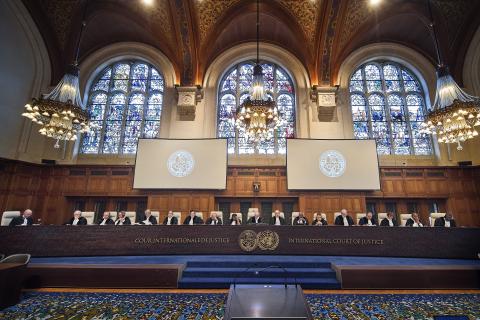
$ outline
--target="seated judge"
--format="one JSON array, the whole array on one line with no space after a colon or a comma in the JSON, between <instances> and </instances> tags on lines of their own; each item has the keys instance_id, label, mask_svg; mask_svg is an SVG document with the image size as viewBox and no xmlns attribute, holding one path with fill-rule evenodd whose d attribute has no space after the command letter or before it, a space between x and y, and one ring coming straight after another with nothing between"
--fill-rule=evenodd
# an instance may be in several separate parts
<instances>
[{"instance_id":1,"label":"seated judge","mask_svg":"<svg viewBox=\"0 0 480 320\"><path fill-rule=\"evenodd\" d=\"M151 210L149 209L148 209L144 211L144 215L143 219L141 219L139 223L145 225L157 225L158 223L156 218L151 214Z\"/></svg>"},{"instance_id":2,"label":"seated judge","mask_svg":"<svg viewBox=\"0 0 480 320\"><path fill-rule=\"evenodd\" d=\"M115 225L131 225L131 222L128 216L127 218L126 215L125 211L121 211L118 213L118 217L116 221L115 220Z\"/></svg>"},{"instance_id":3,"label":"seated judge","mask_svg":"<svg viewBox=\"0 0 480 320\"><path fill-rule=\"evenodd\" d=\"M415 212L411 214L411 218L409 218L406 222L406 226L409 227L423 227L423 225L419 219L419 217L418 213L415 213Z\"/></svg>"},{"instance_id":4,"label":"seated judge","mask_svg":"<svg viewBox=\"0 0 480 320\"><path fill-rule=\"evenodd\" d=\"M337 216L337 217L335 220L335 225L344 226L350 226L354 225L354 222L352 217L348 215L348 211L346 209L342 209L341 211L341 215Z\"/></svg>"},{"instance_id":5,"label":"seated judge","mask_svg":"<svg viewBox=\"0 0 480 320\"><path fill-rule=\"evenodd\" d=\"M397 226L397 223L394 217L394 213L392 212L388 212L387 215L387 217L382 220L380 226L385 226L390 227Z\"/></svg>"},{"instance_id":6,"label":"seated judge","mask_svg":"<svg viewBox=\"0 0 480 320\"><path fill-rule=\"evenodd\" d=\"M229 223L231 225L241 225L242 223L241 219L240 219L236 213L233 213L231 216Z\"/></svg>"},{"instance_id":7,"label":"seated judge","mask_svg":"<svg viewBox=\"0 0 480 320\"><path fill-rule=\"evenodd\" d=\"M81 214L82 214L80 210L76 210L75 212L74 210L73 217L66 223L64 224L69 225L87 225L87 221L86 218L82 217Z\"/></svg>"},{"instance_id":8,"label":"seated judge","mask_svg":"<svg viewBox=\"0 0 480 320\"><path fill-rule=\"evenodd\" d=\"M208 225L222 225L222 221L221 218L218 217L216 212L211 212L210 217L207 219L205 224Z\"/></svg>"},{"instance_id":9,"label":"seated judge","mask_svg":"<svg viewBox=\"0 0 480 320\"><path fill-rule=\"evenodd\" d=\"M271 217L270 222L271 225L285 225L285 219L281 217L281 214L279 210L275 210L274 214L275 215Z\"/></svg>"},{"instance_id":10,"label":"seated judge","mask_svg":"<svg viewBox=\"0 0 480 320\"><path fill-rule=\"evenodd\" d=\"M367 212L366 216L360 219L359 221L359 225L364 226L375 226L377 225L377 221L376 220L373 216L373 213L371 212Z\"/></svg>"},{"instance_id":11,"label":"seated judge","mask_svg":"<svg viewBox=\"0 0 480 320\"><path fill-rule=\"evenodd\" d=\"M450 213L446 213L444 217L439 218L435 219L434 226L437 227L456 227L456 223L454 219L453 220L453 215Z\"/></svg>"},{"instance_id":12,"label":"seated judge","mask_svg":"<svg viewBox=\"0 0 480 320\"><path fill-rule=\"evenodd\" d=\"M108 212L104 212L102 219L99 220L97 224L100 225L113 225L114 223L114 222L110 217L110 213Z\"/></svg>"},{"instance_id":13,"label":"seated judge","mask_svg":"<svg viewBox=\"0 0 480 320\"><path fill-rule=\"evenodd\" d=\"M33 224L33 219L32 214L33 214L32 210L28 209L26 209L20 216L16 217L15 217L10 221L9 226L29 226Z\"/></svg>"},{"instance_id":14,"label":"seated judge","mask_svg":"<svg viewBox=\"0 0 480 320\"><path fill-rule=\"evenodd\" d=\"M260 213L258 210L254 212L254 216L249 219L248 224L257 224L262 223L262 219L260 215Z\"/></svg>"},{"instance_id":15,"label":"seated judge","mask_svg":"<svg viewBox=\"0 0 480 320\"><path fill-rule=\"evenodd\" d=\"M185 225L196 225L203 224L203 220L200 217L196 216L196 214L194 210L191 210L189 214L190 215L186 217L183 223Z\"/></svg>"},{"instance_id":16,"label":"seated judge","mask_svg":"<svg viewBox=\"0 0 480 320\"><path fill-rule=\"evenodd\" d=\"M169 210L167 216L164 220L163 223L163 225L178 225L178 218L173 215L173 211Z\"/></svg>"},{"instance_id":17,"label":"seated judge","mask_svg":"<svg viewBox=\"0 0 480 320\"><path fill-rule=\"evenodd\" d=\"M299 212L299 214L293 221L293 225L301 225L299 226L307 225L309 224L308 219L305 217L303 212Z\"/></svg>"},{"instance_id":18,"label":"seated judge","mask_svg":"<svg viewBox=\"0 0 480 320\"><path fill-rule=\"evenodd\" d=\"M319 215L316 211L313 216L312 225L315 226L324 226L328 225L328 222L323 218L321 212Z\"/></svg>"}]
</instances>

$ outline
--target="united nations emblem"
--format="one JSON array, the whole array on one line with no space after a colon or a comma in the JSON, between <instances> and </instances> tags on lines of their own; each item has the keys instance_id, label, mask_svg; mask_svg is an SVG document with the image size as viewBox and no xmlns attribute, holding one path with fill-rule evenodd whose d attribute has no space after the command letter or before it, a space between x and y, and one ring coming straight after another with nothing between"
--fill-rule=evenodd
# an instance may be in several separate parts
<instances>
[{"instance_id":1,"label":"united nations emblem","mask_svg":"<svg viewBox=\"0 0 480 320\"><path fill-rule=\"evenodd\" d=\"M258 245L261 250L274 250L278 247L279 241L279 237L277 233L273 231L269 230L267 230L259 233L257 236Z\"/></svg>"},{"instance_id":2,"label":"united nations emblem","mask_svg":"<svg viewBox=\"0 0 480 320\"><path fill-rule=\"evenodd\" d=\"M245 251L250 252L256 249L257 247L257 233L251 230L245 230L240 234L239 239L239 244L242 250Z\"/></svg>"}]
</instances>

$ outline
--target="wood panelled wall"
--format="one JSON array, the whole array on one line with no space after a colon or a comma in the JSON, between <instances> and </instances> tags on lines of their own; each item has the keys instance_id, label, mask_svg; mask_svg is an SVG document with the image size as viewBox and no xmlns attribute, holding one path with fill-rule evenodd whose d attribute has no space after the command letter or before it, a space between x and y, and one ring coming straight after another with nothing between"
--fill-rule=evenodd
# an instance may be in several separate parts
<instances>
[{"instance_id":1,"label":"wood panelled wall","mask_svg":"<svg viewBox=\"0 0 480 320\"><path fill-rule=\"evenodd\" d=\"M26 208L32 209L36 218L41 218L44 224L62 224L71 214L72 199L101 197L105 199L147 199L147 206L152 209L160 210L163 216L168 209L185 213L191 209L207 212L216 209L216 203L222 199L252 199L254 203L262 199L292 199L298 202L298 209L310 216L316 211L326 212L331 220L335 211L345 208L352 212L366 212L366 202L380 202L389 199L407 199L421 200L439 199L446 203L446 209L452 212L459 223L464 226L480 226L480 167L381 167L381 191L361 192L347 191L341 192L287 191L286 167L228 167L227 189L222 191L199 191L193 190L177 191L133 190L133 166L67 165L40 165L8 160L0 160L0 210L20 210ZM253 182L260 183L260 192L253 192ZM426 208L421 213L426 222L428 213ZM106 210L116 210L109 201ZM86 208L89 212L94 208Z\"/></svg>"}]
</instances>

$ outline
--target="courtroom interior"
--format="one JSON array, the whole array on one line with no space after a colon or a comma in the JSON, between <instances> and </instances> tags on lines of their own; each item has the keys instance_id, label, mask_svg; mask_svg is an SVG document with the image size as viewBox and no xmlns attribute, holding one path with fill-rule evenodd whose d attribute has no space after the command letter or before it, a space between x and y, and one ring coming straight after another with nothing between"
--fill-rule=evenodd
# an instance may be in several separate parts
<instances>
[{"instance_id":1,"label":"courtroom interior","mask_svg":"<svg viewBox=\"0 0 480 320\"><path fill-rule=\"evenodd\" d=\"M0 166L0 319L8 319L386 319L480 319L480 39L480 0L0 0L0 95Z\"/></svg>"}]
</instances>

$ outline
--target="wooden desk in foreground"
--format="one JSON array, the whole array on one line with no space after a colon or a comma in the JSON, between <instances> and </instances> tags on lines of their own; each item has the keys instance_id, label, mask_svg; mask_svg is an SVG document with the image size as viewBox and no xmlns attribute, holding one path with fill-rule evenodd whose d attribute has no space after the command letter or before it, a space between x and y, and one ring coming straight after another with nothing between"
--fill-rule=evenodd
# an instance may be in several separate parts
<instances>
[{"instance_id":1,"label":"wooden desk in foreground","mask_svg":"<svg viewBox=\"0 0 480 320\"><path fill-rule=\"evenodd\" d=\"M131 226L42 226L20 227L0 227L0 253L8 254L19 253L30 253L33 257L60 256L104 256L125 255L214 254L317 255L440 258L453 258L476 259L480 250L480 228L452 228L360 227L335 227L247 225L241 226L147 226L133 225Z\"/></svg>"}]
</instances>

